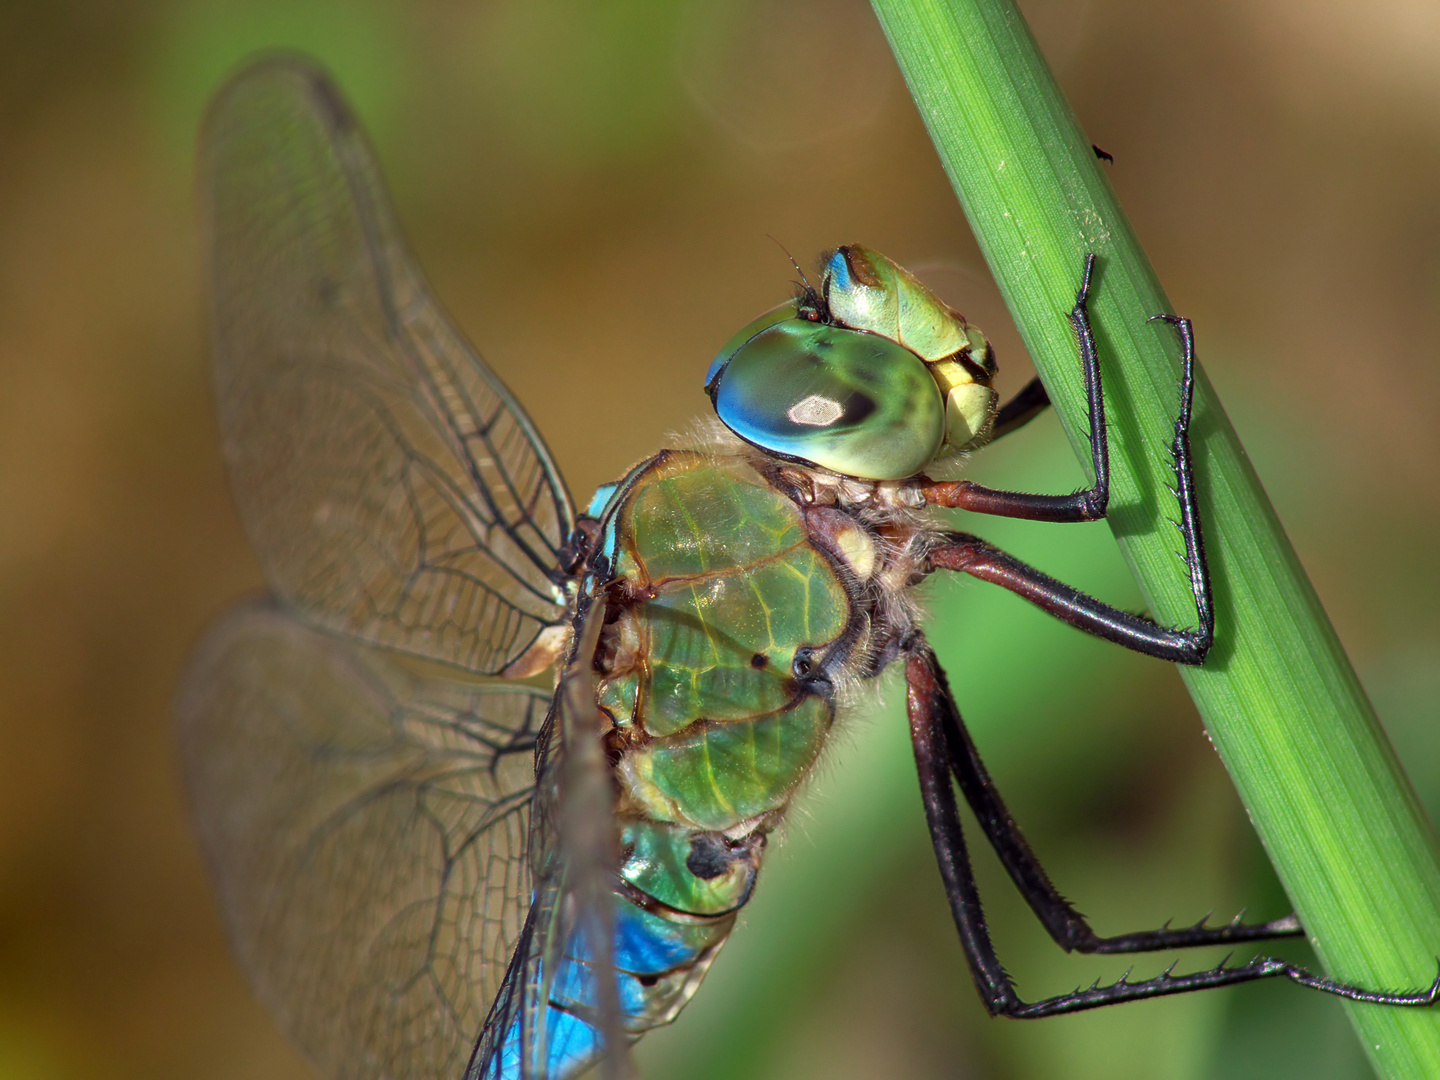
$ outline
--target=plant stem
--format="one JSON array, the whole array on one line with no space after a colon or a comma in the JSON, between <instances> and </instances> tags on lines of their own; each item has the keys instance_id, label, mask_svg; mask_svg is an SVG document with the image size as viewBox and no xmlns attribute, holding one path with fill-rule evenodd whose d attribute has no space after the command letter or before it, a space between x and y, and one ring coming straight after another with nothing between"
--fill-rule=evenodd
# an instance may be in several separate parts
<instances>
[{"instance_id":1,"label":"plant stem","mask_svg":"<svg viewBox=\"0 0 1440 1080\"><path fill-rule=\"evenodd\" d=\"M1197 378L1193 435L1200 502L1217 608L1216 644L1205 666L1181 673L1327 972L1368 988L1426 987L1435 977L1440 941L1440 880L1434 836L1350 664L1207 378ZM1178 348L1173 330L1146 317L1172 310L1097 160L1012 0L873 0L875 8L979 243L1080 458L1089 461L1083 387L1066 313L1072 304L1085 251L1099 254L1098 282L1090 303L1105 372L1111 431L1112 481L1110 524L1156 618L1163 623L1193 623L1193 607L1171 518L1177 515L1167 448L1177 402ZM1348 1004L1348 1012L1376 1069L1383 1077L1440 1077L1440 1011Z\"/></svg>"}]
</instances>

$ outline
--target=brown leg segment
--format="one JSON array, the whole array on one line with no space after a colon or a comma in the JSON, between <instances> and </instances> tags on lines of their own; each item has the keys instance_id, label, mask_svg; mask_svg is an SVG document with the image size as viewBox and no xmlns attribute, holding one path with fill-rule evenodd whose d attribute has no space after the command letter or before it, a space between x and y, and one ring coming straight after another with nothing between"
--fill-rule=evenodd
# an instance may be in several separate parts
<instances>
[{"instance_id":1,"label":"brown leg segment","mask_svg":"<svg viewBox=\"0 0 1440 1080\"><path fill-rule=\"evenodd\" d=\"M931 552L926 561L927 571L946 570L962 572L1008 589L1072 626L1140 653L1177 663L1197 665L1203 662L1213 640L1213 619L1207 579L1203 581L1203 590L1196 595L1200 624L1198 629L1161 627L1146 617L1122 611L1049 576L975 536L962 533L947 534L947 543Z\"/></svg>"}]
</instances>

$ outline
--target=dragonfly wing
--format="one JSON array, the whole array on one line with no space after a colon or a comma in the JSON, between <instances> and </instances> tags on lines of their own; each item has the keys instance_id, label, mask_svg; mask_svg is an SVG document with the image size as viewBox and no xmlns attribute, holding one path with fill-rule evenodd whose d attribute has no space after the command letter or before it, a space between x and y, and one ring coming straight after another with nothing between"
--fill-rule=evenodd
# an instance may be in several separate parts
<instances>
[{"instance_id":1,"label":"dragonfly wing","mask_svg":"<svg viewBox=\"0 0 1440 1080\"><path fill-rule=\"evenodd\" d=\"M348 643L306 627L269 603L238 608L212 630L193 661L177 703L183 757L195 821L237 955L262 999L326 1077L347 1080L459 1080L519 941L532 894L529 842L536 736L549 707L549 694L529 687L422 677L395 653Z\"/></svg>"},{"instance_id":2,"label":"dragonfly wing","mask_svg":"<svg viewBox=\"0 0 1440 1080\"><path fill-rule=\"evenodd\" d=\"M223 451L242 518L272 589L311 622L481 673L528 674L548 666L561 642L565 607L557 555L575 522L570 497L539 434L515 399L446 318L405 247L371 153L356 122L325 75L300 60L264 61L235 77L214 100L202 134L201 163L211 255L215 373Z\"/></svg>"}]
</instances>

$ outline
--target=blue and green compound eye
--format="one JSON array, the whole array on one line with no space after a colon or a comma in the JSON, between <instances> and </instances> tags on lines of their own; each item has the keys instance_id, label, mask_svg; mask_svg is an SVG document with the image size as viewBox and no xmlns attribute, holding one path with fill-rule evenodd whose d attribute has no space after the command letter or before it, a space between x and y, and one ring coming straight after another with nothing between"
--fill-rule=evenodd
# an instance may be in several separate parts
<instances>
[{"instance_id":1,"label":"blue and green compound eye","mask_svg":"<svg viewBox=\"0 0 1440 1080\"><path fill-rule=\"evenodd\" d=\"M905 271L878 253L854 246L838 249L825 265L819 299L783 304L744 328L717 354L705 382L719 418L741 438L771 453L865 480L901 479L918 474L939 456L978 445L988 439L996 398L989 386L994 368L985 338Z\"/></svg>"}]
</instances>

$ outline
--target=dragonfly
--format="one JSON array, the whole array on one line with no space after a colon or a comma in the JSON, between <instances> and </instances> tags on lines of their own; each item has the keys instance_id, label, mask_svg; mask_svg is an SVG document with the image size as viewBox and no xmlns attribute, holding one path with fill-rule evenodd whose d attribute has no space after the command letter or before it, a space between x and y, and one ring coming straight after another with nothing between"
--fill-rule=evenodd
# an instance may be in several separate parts
<instances>
[{"instance_id":1,"label":"dragonfly","mask_svg":"<svg viewBox=\"0 0 1440 1080\"><path fill-rule=\"evenodd\" d=\"M1092 485L1067 495L1001 491L954 475L968 453L1019 428L1050 404L1038 379L1002 405L986 336L893 261L857 244L824 256L818 282L748 325L719 351L703 382L716 416L704 437L653 454L577 509L536 425L442 311L407 249L363 132L328 75L301 57L255 62L220 90L205 119L200 156L210 259L215 397L229 483L270 592L225 614L199 644L177 699L179 734L193 818L233 949L256 993L323 1076L337 1080L518 1080L628 1074L627 1048L647 1030L673 1020L696 991L755 889L767 843L818 760L836 716L867 681L900 664L924 812L958 935L986 1010L1027 1019L1279 976L1359 1002L1429 1006L1440 987L1396 993L1356 988L1271 957L1025 1000L1001 965L986 928L959 818L957 789L1037 919L1062 948L1087 953L1135 953L1300 936L1297 917L1100 936L1057 890L1005 808L918 620L915 587L937 572L962 573L1006 588L1080 630L1174 664L1203 664L1215 623L1188 436L1195 355L1191 323L1172 314L1181 366L1171 458L1197 626L1165 627L1080 592L940 519L940 509L1067 524L1105 517L1110 473L1101 367L1086 306L1101 265L1085 255L1070 319L1088 394Z\"/></svg>"}]
</instances>

